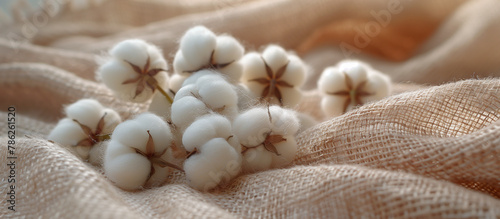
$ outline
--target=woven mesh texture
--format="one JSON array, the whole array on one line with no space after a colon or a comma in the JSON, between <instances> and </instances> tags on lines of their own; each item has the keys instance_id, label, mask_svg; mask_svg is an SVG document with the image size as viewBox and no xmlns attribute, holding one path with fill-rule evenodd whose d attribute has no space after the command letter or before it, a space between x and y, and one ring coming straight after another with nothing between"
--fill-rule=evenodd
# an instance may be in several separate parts
<instances>
[{"instance_id":1,"label":"woven mesh texture","mask_svg":"<svg viewBox=\"0 0 500 219\"><path fill-rule=\"evenodd\" d=\"M70 4L60 4L57 12L46 9L47 22L37 26L30 36L26 35L27 22L40 12L18 4L13 8L12 21L3 23L0 32L0 162L1 218L298 218L500 218L500 79L494 78L500 75L500 16L497 12L500 3L494 0L472 1L399 1L403 10L395 15L367 47L362 48L350 58L358 58L389 74L395 81L392 95L380 101L365 105L336 118L326 118L319 109L321 97L315 85L321 70L346 57L338 46L340 42L352 43L357 32L341 31L347 25L363 25L375 19L371 13L389 9L387 0L294 1L290 0L266 1L260 0L222 1L165 1L107 0L100 4L91 4L86 8L76 9ZM159 45L171 64L181 34L194 24L203 24L219 33L227 32L242 40L248 49L255 50L268 43L278 43L289 49L297 49L311 68L307 78L305 97L297 109L312 116L321 122L297 135L299 150L292 164L284 168L239 176L226 186L209 192L200 192L189 187L182 172L174 171L163 186L137 191L122 191L105 177L101 168L79 160L69 148L45 140L46 136L62 116L62 107L81 98L96 98L105 106L115 109L125 119L147 110L148 103L140 104L124 102L113 97L111 91L96 81L94 75L99 55L118 41L132 37L142 38ZM8 106L16 106L16 213L7 209L6 194L9 190L8 139L7 110ZM408 25L428 34L406 34ZM63 1L47 0L48 5Z\"/></svg>"}]
</instances>

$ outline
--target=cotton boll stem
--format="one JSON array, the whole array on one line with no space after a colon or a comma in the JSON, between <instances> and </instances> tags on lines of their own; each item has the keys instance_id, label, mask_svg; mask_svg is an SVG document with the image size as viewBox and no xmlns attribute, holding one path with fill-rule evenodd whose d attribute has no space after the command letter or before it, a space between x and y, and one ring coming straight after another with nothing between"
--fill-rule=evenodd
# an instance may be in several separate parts
<instances>
[{"instance_id":1,"label":"cotton boll stem","mask_svg":"<svg viewBox=\"0 0 500 219\"><path fill-rule=\"evenodd\" d=\"M160 86L156 86L156 87L159 91L159 92L163 94L169 103L172 104L173 102L172 98L168 95L166 91Z\"/></svg>"}]
</instances>

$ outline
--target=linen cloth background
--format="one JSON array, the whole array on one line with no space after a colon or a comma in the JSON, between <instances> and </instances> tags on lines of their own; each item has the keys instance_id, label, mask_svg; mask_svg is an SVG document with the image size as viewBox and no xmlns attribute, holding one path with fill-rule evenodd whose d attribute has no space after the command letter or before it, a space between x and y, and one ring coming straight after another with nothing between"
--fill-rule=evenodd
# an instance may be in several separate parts
<instances>
[{"instance_id":1,"label":"linen cloth background","mask_svg":"<svg viewBox=\"0 0 500 219\"><path fill-rule=\"evenodd\" d=\"M330 1L256 0L184 1L132 0L82 1L87 4L72 4L62 0L48 0L44 11L15 0L11 15L2 14L2 24L0 32L0 149L2 205L0 218L24 217L61 218L162 218L166 217L255 218L280 218L285 217L308 218L500 218L500 80L494 77L500 76L500 2L495 0L429 1L344 0ZM321 122L298 135L299 151L292 164L285 168L239 176L227 186L207 193L200 192L187 186L183 172L174 172L163 186L134 192L124 191L114 186L103 174L102 169L81 161L67 149L44 139L62 115L62 106L82 98L95 98L108 107L114 108L126 119L147 109L147 104L134 104L115 99L107 88L95 81L96 57L116 43L127 38L142 38L160 46L171 64L180 37L189 27L201 23L218 33L226 32L240 39L248 50L257 50L268 43L277 43L298 53L311 67L304 88L306 96L298 108ZM362 107L336 118L326 119L319 109L320 96L315 86L321 70L347 57L361 59L391 76L394 81L394 92L390 97ZM7 106L16 106L16 212L7 211L8 168L7 164ZM392 13L388 23L369 39L368 45L356 46L357 27L362 31L371 22L377 21L372 14L388 9L395 1L402 9L400 13ZM342 51L341 42L353 46L352 55Z\"/></svg>"}]
</instances>

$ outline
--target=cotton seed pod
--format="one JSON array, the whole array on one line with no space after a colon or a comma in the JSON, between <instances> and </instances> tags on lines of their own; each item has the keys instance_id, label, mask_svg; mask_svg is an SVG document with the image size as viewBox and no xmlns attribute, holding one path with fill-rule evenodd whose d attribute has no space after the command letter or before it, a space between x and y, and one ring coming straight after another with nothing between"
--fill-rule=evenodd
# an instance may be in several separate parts
<instances>
[{"instance_id":1,"label":"cotton seed pod","mask_svg":"<svg viewBox=\"0 0 500 219\"><path fill-rule=\"evenodd\" d=\"M175 72L183 76L187 76L204 69L212 69L228 76L228 81L232 83L237 83L240 79L243 68L239 61L239 59L244 55L244 48L236 39L228 35L223 35L217 36L210 30L203 26L195 26L186 32L181 39L180 43L180 47L174 58L173 64Z\"/></svg>"},{"instance_id":2,"label":"cotton seed pod","mask_svg":"<svg viewBox=\"0 0 500 219\"><path fill-rule=\"evenodd\" d=\"M175 73L170 77L169 82L169 89L175 93L177 93L183 85L184 81L189 77L181 75L176 73Z\"/></svg>"},{"instance_id":3,"label":"cotton seed pod","mask_svg":"<svg viewBox=\"0 0 500 219\"><path fill-rule=\"evenodd\" d=\"M253 108L239 115L233 122L233 130L234 134L238 139L243 148L242 152L243 156L243 171L250 172L266 170L270 168L282 167L290 163L293 159L297 150L297 146L295 136L299 128L299 121L296 115L293 111L282 108L278 106L272 106L268 108Z\"/></svg>"},{"instance_id":4,"label":"cotton seed pod","mask_svg":"<svg viewBox=\"0 0 500 219\"><path fill-rule=\"evenodd\" d=\"M336 67L329 67L324 70L318 82L318 88L324 95L321 104L322 109L326 115L331 117L340 115L356 107L365 103L379 100L389 95L391 91L391 79L386 75L373 69L368 65L359 61L349 60L340 62Z\"/></svg>"},{"instance_id":5,"label":"cotton seed pod","mask_svg":"<svg viewBox=\"0 0 500 219\"><path fill-rule=\"evenodd\" d=\"M192 187L202 191L207 191L214 188L219 185L229 182L233 178L238 175L241 169L241 155L223 138L214 138L202 145L197 153L189 157L184 164L184 168L189 185Z\"/></svg>"},{"instance_id":6,"label":"cotton seed pod","mask_svg":"<svg viewBox=\"0 0 500 219\"><path fill-rule=\"evenodd\" d=\"M145 185L154 186L160 185L165 181L171 168L169 161L173 159L170 147L173 141L173 136L171 131L169 125L156 115L151 113L143 113L131 120L126 121L117 126L108 145L104 159L104 170L107 177L119 187L128 190L132 190L137 189Z\"/></svg>"},{"instance_id":7,"label":"cotton seed pod","mask_svg":"<svg viewBox=\"0 0 500 219\"><path fill-rule=\"evenodd\" d=\"M140 39L130 39L119 43L109 50L109 55L108 60L101 65L97 71L97 76L106 86L112 90L117 97L130 101L137 102L145 102L151 98L155 90L160 88L157 86L168 84L168 75L166 71L168 67L160 49ZM163 90L168 90L164 86Z\"/></svg>"},{"instance_id":8,"label":"cotton seed pod","mask_svg":"<svg viewBox=\"0 0 500 219\"><path fill-rule=\"evenodd\" d=\"M69 146L77 153L79 157L85 160L89 159L89 153L93 150L94 146L104 140L103 135L111 134L114 129L121 121L119 114L115 111L111 109L103 107L98 101L91 99L82 99L66 107L64 111L67 117L62 119L58 123L50 133L47 138L62 145Z\"/></svg>"},{"instance_id":9,"label":"cotton seed pod","mask_svg":"<svg viewBox=\"0 0 500 219\"><path fill-rule=\"evenodd\" d=\"M241 152L241 147L232 132L231 123L228 119L223 116L216 114L209 114L199 118L188 127L185 131L183 135L182 140L184 147L189 153L195 150L199 150L202 145L210 140L214 138L221 138L226 139L229 143L237 152Z\"/></svg>"},{"instance_id":10,"label":"cotton seed pod","mask_svg":"<svg viewBox=\"0 0 500 219\"><path fill-rule=\"evenodd\" d=\"M182 130L186 128L198 117L213 112L226 116L231 119L237 114L238 108L237 109L238 98L236 92L231 84L224 80L222 76L210 73L201 77L197 78L196 82L191 81L191 79L186 80L186 85L177 92L172 105L172 121L176 126ZM192 76L196 75L204 72L199 72Z\"/></svg>"},{"instance_id":11,"label":"cotton seed pod","mask_svg":"<svg viewBox=\"0 0 500 219\"><path fill-rule=\"evenodd\" d=\"M255 97L273 104L278 104L282 106L293 107L299 103L302 97L300 89L305 80L305 64L297 56L288 54L284 49L276 45L269 45L262 54L254 53L250 53L244 56L241 61L243 68L242 81Z\"/></svg>"}]
</instances>

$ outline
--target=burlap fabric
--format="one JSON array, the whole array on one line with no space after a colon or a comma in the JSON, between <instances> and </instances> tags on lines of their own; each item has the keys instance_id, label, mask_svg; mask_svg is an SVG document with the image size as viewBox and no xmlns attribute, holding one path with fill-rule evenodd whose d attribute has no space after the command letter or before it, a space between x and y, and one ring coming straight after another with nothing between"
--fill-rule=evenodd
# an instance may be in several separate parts
<instances>
[{"instance_id":1,"label":"burlap fabric","mask_svg":"<svg viewBox=\"0 0 500 219\"><path fill-rule=\"evenodd\" d=\"M367 61L377 68L391 75L395 82L393 95L381 101L366 105L337 118L325 118L319 109L320 96L315 88L316 81L323 68L347 57L338 44L343 42L355 46L356 32L346 26L363 27L375 19L370 13L388 9L388 1L284 1L164 1L109 0L98 6L75 10L67 2L30 36L23 35L24 18L32 20L38 11L16 6L13 21L2 25L0 45L0 146L0 168L2 199L0 218L162 218L166 217L201 218L283 218L500 218L500 79L493 78L500 75L500 15L496 12L500 3L494 0L470 1L399 1L402 11L392 15L390 22L364 47L351 57ZM306 97L298 108L322 122L298 135L299 151L293 163L286 168L239 176L228 186L206 193L189 188L182 172L175 172L162 187L128 193L116 187L102 174L102 169L81 161L67 149L43 139L62 115L62 106L85 97L94 97L106 106L114 108L125 118L144 111L148 104L131 104L113 98L110 91L94 79L96 55L121 40L130 37L140 37L160 45L171 63L180 35L193 24L204 24L218 32L227 32L243 40L248 49L257 49L264 44L276 42L290 49L295 49L312 67L305 87ZM9 175L7 110L9 106L16 106L16 201L15 212L8 210Z\"/></svg>"}]
</instances>

